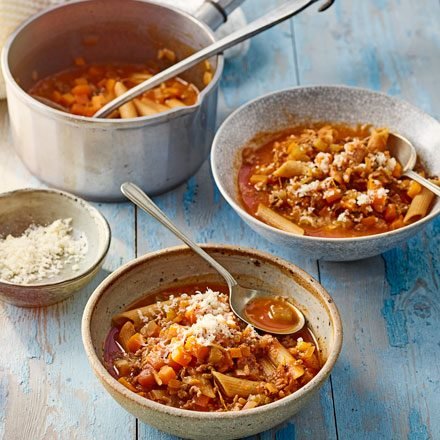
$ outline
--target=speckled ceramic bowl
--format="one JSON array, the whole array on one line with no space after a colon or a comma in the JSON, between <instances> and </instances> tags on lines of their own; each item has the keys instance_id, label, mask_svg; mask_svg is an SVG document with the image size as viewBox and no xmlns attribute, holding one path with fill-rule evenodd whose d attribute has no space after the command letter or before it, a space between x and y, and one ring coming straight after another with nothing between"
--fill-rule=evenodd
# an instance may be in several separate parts
<instances>
[{"instance_id":1,"label":"speckled ceramic bowl","mask_svg":"<svg viewBox=\"0 0 440 440\"><path fill-rule=\"evenodd\" d=\"M24 285L4 281L0 281L0 300L19 306L28 307L38 307L50 305L61 301L67 298L91 281L101 267L110 244L110 229L107 222L97 209L78 197L62 191L47 189L24 189L0 194L0 238L8 235L19 236L32 224L45 226L58 219L72 218L73 238L82 232L88 240L88 249L84 259L78 262L79 269L73 270L73 265L66 265L59 274L52 278Z\"/></svg>"},{"instance_id":2,"label":"speckled ceramic bowl","mask_svg":"<svg viewBox=\"0 0 440 440\"><path fill-rule=\"evenodd\" d=\"M217 282L222 281L210 266L187 247L176 247L145 255L130 262L106 278L90 297L84 312L82 324L83 343L92 369L110 395L123 407L141 420L161 430L184 438L201 439L230 439L248 436L276 426L291 417L313 396L330 374L340 352L342 341L342 331L339 313L331 298L320 284L299 268L287 262L267 254L248 249L222 245L206 245L202 247L234 274L237 280L250 287L261 287L279 294L290 295L305 315L309 326L317 338L322 357L325 361L324 366L311 382L293 394L274 403L241 412L207 413L172 408L149 400L129 391L108 373L103 364L103 344L110 329L112 316L126 309L129 304L141 298L175 285L206 281Z\"/></svg>"},{"instance_id":3,"label":"speckled ceramic bowl","mask_svg":"<svg viewBox=\"0 0 440 440\"><path fill-rule=\"evenodd\" d=\"M215 181L224 198L249 226L271 242L297 249L298 253L318 259L337 261L354 260L379 254L404 242L419 231L430 221L440 213L440 201L438 197L429 215L415 223L394 231L366 237L348 238L322 238L294 235L269 226L247 213L238 199L237 173L241 163L240 152L244 145L260 132L274 132L302 122L319 121L331 121L351 124L370 123L376 126L389 127L393 132L400 133L411 141L431 174L440 176L440 123L427 114L405 102L385 95L364 89L339 86L315 86L294 88L273 93L256 99L238 109L227 118L218 131L213 143L211 162Z\"/></svg>"}]
</instances>

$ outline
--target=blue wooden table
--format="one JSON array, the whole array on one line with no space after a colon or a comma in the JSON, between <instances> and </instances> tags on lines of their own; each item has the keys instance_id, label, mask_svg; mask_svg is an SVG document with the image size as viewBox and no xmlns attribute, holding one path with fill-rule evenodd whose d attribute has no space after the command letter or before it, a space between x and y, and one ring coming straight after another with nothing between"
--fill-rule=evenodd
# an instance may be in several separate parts
<instances>
[{"instance_id":1,"label":"blue wooden table","mask_svg":"<svg viewBox=\"0 0 440 440\"><path fill-rule=\"evenodd\" d=\"M298 256L292 251L279 248L259 237L242 222L227 205L216 190L207 164L181 188L155 199L161 208L182 228L200 242L217 242L239 244L271 252L292 261L319 279L335 299L344 321L345 338L343 350L332 375L317 397L285 426L260 435L259 439L402 439L419 440L440 438L440 260L438 251L440 242L440 219L432 223L420 234L401 247L370 259L347 263L319 262ZM437 117L440 113L440 6L438 0L338 0L331 9L319 15L314 8L254 39L246 56L227 63L223 78L219 112L219 123L235 108L250 99L267 92L293 86L323 83L358 85L400 96ZM79 326L83 308L94 287L111 271L138 255L176 244L177 240L154 220L126 204L96 204L111 224L113 238L110 253L97 280L70 300L49 308L32 310L0 304L0 439L91 439L114 440L139 439L166 440L170 437L136 420L111 399L91 373L82 346ZM26 171L13 151L9 134L5 102L0 104L0 191L41 184ZM244 9L250 20L283 0L247 0Z\"/></svg>"}]
</instances>

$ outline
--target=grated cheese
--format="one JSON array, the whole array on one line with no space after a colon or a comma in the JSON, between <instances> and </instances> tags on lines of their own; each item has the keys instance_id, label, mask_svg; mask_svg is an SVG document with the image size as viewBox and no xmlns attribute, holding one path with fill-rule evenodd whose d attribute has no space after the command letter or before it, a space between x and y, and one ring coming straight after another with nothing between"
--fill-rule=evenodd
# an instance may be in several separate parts
<instances>
[{"instance_id":1,"label":"grated cheese","mask_svg":"<svg viewBox=\"0 0 440 440\"><path fill-rule=\"evenodd\" d=\"M58 275L66 265L71 264L71 270L79 270L78 263L83 259L88 249L88 244L85 235L81 234L79 238L75 240L72 236L71 218L56 220L48 226L31 225L21 236L15 237L10 235L0 240L0 279L19 284L27 284L45 279L50 279Z\"/></svg>"}]
</instances>

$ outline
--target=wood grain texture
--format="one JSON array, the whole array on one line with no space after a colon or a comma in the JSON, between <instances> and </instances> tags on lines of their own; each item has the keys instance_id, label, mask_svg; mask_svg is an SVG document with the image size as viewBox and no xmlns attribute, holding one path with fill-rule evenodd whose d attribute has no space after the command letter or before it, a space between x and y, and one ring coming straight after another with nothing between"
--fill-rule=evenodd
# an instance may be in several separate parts
<instances>
[{"instance_id":1,"label":"wood grain texture","mask_svg":"<svg viewBox=\"0 0 440 440\"><path fill-rule=\"evenodd\" d=\"M334 297L343 316L345 340L341 357L332 375L338 438L377 439L403 438L414 439L440 438L440 427L439 412L438 390L440 383L440 371L438 367L440 352L438 337L440 327L438 302L440 298L438 279L440 263L438 256L438 235L440 224L438 220L403 247L393 250L380 257L352 263L319 263L321 281ZM427 1L422 4L408 1L378 0L369 2L336 2L334 8L319 16L310 24L310 11L299 17L294 27L300 84L329 83L340 83L371 88L404 98L438 117L440 106L440 84L438 76L429 72L440 68L440 7L437 1ZM320 39L315 37L319 28Z\"/></svg>"},{"instance_id":2,"label":"wood grain texture","mask_svg":"<svg viewBox=\"0 0 440 440\"><path fill-rule=\"evenodd\" d=\"M270 252L294 262L320 280L333 296L341 311L345 329L344 347L331 379L309 406L280 429L262 433L251 440L336 439L399 439L419 440L440 438L440 366L440 291L440 263L439 259L440 221L436 221L405 245L378 257L351 263L318 263L296 254L294 249L282 249L264 240L246 226L224 202L214 185L209 166L207 162L185 185L155 200L177 225L198 241L238 244ZM375 0L359 2L338 0L330 10L318 15L316 7L254 39L248 56L227 62L221 86L219 122L241 104L264 93L300 84L339 83L368 87L402 97L438 117L440 113L440 6L437 0L425 0L423 4L409 0ZM177 240L159 224L128 204L95 204L108 219L112 229L112 245L103 270L92 284L68 301L45 309L28 310L0 304L0 348L0 439L115 439L170 440L174 438L135 420L111 399L91 373L81 344L80 323L83 308L94 286L110 272L136 255L177 244ZM0 102L0 192L27 186L44 186L29 174L11 148L5 102ZM244 9L250 20L285 0L246 0Z\"/></svg>"},{"instance_id":3,"label":"wood grain texture","mask_svg":"<svg viewBox=\"0 0 440 440\"><path fill-rule=\"evenodd\" d=\"M112 244L102 270L91 284L63 303L42 309L24 309L0 303L0 345L2 352L0 359L0 438L10 440L35 439L134 439L136 432L136 419L124 411L109 397L92 373L82 346L80 327L83 309L88 298L100 281L125 262L133 258L135 249L134 208L128 205L108 205L94 204L106 216L112 230ZM0 192L12 190L23 187L45 187L38 180L31 176L13 151L8 130L6 104L3 100L0 104Z\"/></svg>"}]
</instances>

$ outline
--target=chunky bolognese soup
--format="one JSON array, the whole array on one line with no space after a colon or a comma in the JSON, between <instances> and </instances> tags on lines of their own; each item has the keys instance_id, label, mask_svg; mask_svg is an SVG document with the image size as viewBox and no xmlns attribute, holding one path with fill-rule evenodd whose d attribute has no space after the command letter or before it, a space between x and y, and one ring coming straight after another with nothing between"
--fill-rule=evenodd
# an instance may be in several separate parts
<instances>
[{"instance_id":1,"label":"chunky bolognese soup","mask_svg":"<svg viewBox=\"0 0 440 440\"><path fill-rule=\"evenodd\" d=\"M250 214L270 225L295 234L323 237L352 237L376 234L400 228L425 216L429 211L434 195L418 183L402 176L402 167L391 155L387 145L389 130L365 125L354 127L338 124L318 123L297 127L274 134L270 141L259 148L245 147L242 152L242 162L238 175L238 186L243 205ZM415 168L421 175L428 175L419 162Z\"/></svg>"},{"instance_id":2,"label":"chunky bolognese soup","mask_svg":"<svg viewBox=\"0 0 440 440\"><path fill-rule=\"evenodd\" d=\"M113 324L105 345L104 356L108 371L125 387L143 397L167 405L184 409L200 411L232 411L249 409L275 401L291 394L306 384L317 374L321 367L319 355L313 336L307 328L293 335L279 337L258 333L254 329L237 318L230 310L226 286L212 284L207 286L190 285L168 290L159 296L156 301L145 306L141 302L128 311L114 317Z\"/></svg>"}]
</instances>

